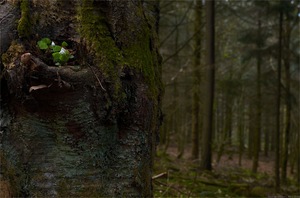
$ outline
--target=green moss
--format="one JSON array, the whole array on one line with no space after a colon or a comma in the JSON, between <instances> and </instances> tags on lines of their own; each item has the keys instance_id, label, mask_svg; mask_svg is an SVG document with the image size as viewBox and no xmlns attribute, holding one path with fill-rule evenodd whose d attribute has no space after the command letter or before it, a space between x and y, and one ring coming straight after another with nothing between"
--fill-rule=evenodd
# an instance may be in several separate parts
<instances>
[{"instance_id":1,"label":"green moss","mask_svg":"<svg viewBox=\"0 0 300 198\"><path fill-rule=\"evenodd\" d=\"M116 94L120 96L121 81L116 71L120 71L125 67L127 67L141 73L144 76L149 88L149 92L155 99L157 96L162 86L160 78L160 73L158 71L159 64L157 60L157 52L151 51L150 47L151 31L146 23L142 25L142 30L137 38L132 39L131 31L127 33L128 40L132 41L123 46L121 50L117 47L112 37L108 28L105 16L93 6L93 0L84 0L79 10L79 19L81 23L80 33L85 40L89 51L93 51L94 64L96 63L104 73L105 77L109 77L114 84ZM143 17L142 8L136 13L141 17ZM129 30L137 28L135 27L126 27Z\"/></svg>"},{"instance_id":2,"label":"green moss","mask_svg":"<svg viewBox=\"0 0 300 198\"><path fill-rule=\"evenodd\" d=\"M3 64L6 69L10 69L15 66L14 63L19 56L25 52L25 47L23 45L16 41L12 41L12 42L9 48L6 52L2 54L1 59Z\"/></svg>"},{"instance_id":3,"label":"green moss","mask_svg":"<svg viewBox=\"0 0 300 198\"><path fill-rule=\"evenodd\" d=\"M21 13L21 17L18 23L18 29L17 27L19 37L21 38L25 37L29 37L31 33L31 29L32 25L30 19L30 7L29 0L22 0L20 5Z\"/></svg>"},{"instance_id":4,"label":"green moss","mask_svg":"<svg viewBox=\"0 0 300 198\"><path fill-rule=\"evenodd\" d=\"M113 39L111 38L110 33L105 23L105 17L94 8L93 4L93 0L84 0L82 5L79 11L79 19L81 22L80 34L84 37L88 48L89 46L89 50L93 52L95 56L94 63L98 65L104 73L105 77L111 77L115 85L115 92L118 92L121 84L117 74L116 70L118 66L122 65L123 58L120 50L116 47Z\"/></svg>"},{"instance_id":5,"label":"green moss","mask_svg":"<svg viewBox=\"0 0 300 198\"><path fill-rule=\"evenodd\" d=\"M265 197L269 192L269 190L263 187L259 186L255 186L251 191L251 192L250 196L259 197Z\"/></svg>"},{"instance_id":6,"label":"green moss","mask_svg":"<svg viewBox=\"0 0 300 198\"><path fill-rule=\"evenodd\" d=\"M153 95L157 95L159 87L156 86L159 79L155 79L157 78L157 74L155 72L155 67L154 69L155 64L154 62L155 58L153 52L151 52L149 48L150 44L150 36L147 29L145 29L144 34L142 34L140 38L138 38L136 42L129 46L125 48L124 49L124 56L129 66L139 71L143 74L146 79L145 79L149 87L149 89L152 94Z\"/></svg>"}]
</instances>

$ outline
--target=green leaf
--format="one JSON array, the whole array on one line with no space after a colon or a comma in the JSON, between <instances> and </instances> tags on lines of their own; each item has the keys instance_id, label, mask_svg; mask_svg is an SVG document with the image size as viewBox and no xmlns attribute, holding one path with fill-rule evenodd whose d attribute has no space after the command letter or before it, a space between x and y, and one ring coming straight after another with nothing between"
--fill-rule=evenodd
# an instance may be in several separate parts
<instances>
[{"instance_id":1,"label":"green leaf","mask_svg":"<svg viewBox=\"0 0 300 198\"><path fill-rule=\"evenodd\" d=\"M44 50L48 49L48 46L46 42L45 44L45 42L41 40L42 41L38 41L38 43L37 43L39 48Z\"/></svg>"},{"instance_id":2,"label":"green leaf","mask_svg":"<svg viewBox=\"0 0 300 198\"><path fill-rule=\"evenodd\" d=\"M60 61L60 56L59 52L56 52L52 54L53 58L53 61L56 63Z\"/></svg>"},{"instance_id":3,"label":"green leaf","mask_svg":"<svg viewBox=\"0 0 300 198\"><path fill-rule=\"evenodd\" d=\"M61 45L63 47L67 47L68 46L67 42L63 41Z\"/></svg>"},{"instance_id":4,"label":"green leaf","mask_svg":"<svg viewBox=\"0 0 300 198\"><path fill-rule=\"evenodd\" d=\"M52 44L51 43L51 40L48 38L44 38L40 40L44 42L48 45Z\"/></svg>"},{"instance_id":5,"label":"green leaf","mask_svg":"<svg viewBox=\"0 0 300 198\"><path fill-rule=\"evenodd\" d=\"M67 53L65 54L60 54L60 62L65 63L69 60L70 55Z\"/></svg>"},{"instance_id":6,"label":"green leaf","mask_svg":"<svg viewBox=\"0 0 300 198\"><path fill-rule=\"evenodd\" d=\"M57 45L53 45L55 46L52 46L52 51L55 52L59 52L60 51L62 47Z\"/></svg>"}]
</instances>

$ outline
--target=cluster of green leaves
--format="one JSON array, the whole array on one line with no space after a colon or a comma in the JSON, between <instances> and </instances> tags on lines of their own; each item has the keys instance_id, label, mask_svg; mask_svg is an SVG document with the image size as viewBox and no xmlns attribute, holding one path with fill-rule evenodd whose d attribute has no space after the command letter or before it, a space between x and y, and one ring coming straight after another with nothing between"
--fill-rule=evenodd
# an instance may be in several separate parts
<instances>
[{"instance_id":1,"label":"cluster of green leaves","mask_svg":"<svg viewBox=\"0 0 300 198\"><path fill-rule=\"evenodd\" d=\"M38 47L42 50L49 51L53 52L52 53L53 63L54 61L55 65L59 66L63 65L69 61L69 59L75 58L74 57L66 48L68 45L68 43L64 41L60 44L62 45L57 45L52 41L48 38L43 38L37 42Z\"/></svg>"}]
</instances>

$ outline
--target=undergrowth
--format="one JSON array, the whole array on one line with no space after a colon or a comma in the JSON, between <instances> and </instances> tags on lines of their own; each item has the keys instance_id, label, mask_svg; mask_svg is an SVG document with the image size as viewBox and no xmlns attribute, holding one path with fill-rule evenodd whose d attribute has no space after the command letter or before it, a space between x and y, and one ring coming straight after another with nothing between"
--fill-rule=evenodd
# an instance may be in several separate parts
<instances>
[{"instance_id":1,"label":"undergrowth","mask_svg":"<svg viewBox=\"0 0 300 198\"><path fill-rule=\"evenodd\" d=\"M299 189L296 183L290 180L288 185L283 185L280 193L274 193L274 179L266 173L252 173L250 170L237 167L229 167L209 172L205 171L200 171L198 168L199 161L184 159L179 159L162 152L158 152L155 161L154 169L155 175L163 173L163 176L153 179L154 191L154 197L252 197L283 196L292 196L299 195Z\"/></svg>"}]
</instances>

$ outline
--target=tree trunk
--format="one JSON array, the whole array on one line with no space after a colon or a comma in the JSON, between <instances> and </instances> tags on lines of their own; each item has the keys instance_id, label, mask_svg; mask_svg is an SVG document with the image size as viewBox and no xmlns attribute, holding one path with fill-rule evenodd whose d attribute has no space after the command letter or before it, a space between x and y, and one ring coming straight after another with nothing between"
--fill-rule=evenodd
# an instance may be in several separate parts
<instances>
[{"instance_id":1,"label":"tree trunk","mask_svg":"<svg viewBox=\"0 0 300 198\"><path fill-rule=\"evenodd\" d=\"M192 112L192 159L198 159L199 157L199 152L200 124L200 96L199 98L200 92L200 88L201 76L200 72L201 56L201 35L202 13L202 8L201 1L197 1L196 3L195 10L196 14L195 31L196 34L195 39L194 63L193 71L193 91Z\"/></svg>"},{"instance_id":2,"label":"tree trunk","mask_svg":"<svg viewBox=\"0 0 300 198\"><path fill-rule=\"evenodd\" d=\"M7 50L10 45L10 42L16 38L18 36L17 35L14 30L16 29L16 25L15 21L19 18L19 13L18 8L8 3L4 3L4 4L0 6L0 42L0 54L2 54ZM1 64L2 63L2 59L0 59Z\"/></svg>"},{"instance_id":3,"label":"tree trunk","mask_svg":"<svg viewBox=\"0 0 300 198\"><path fill-rule=\"evenodd\" d=\"M214 38L215 34L214 19L215 18L214 11L214 4L215 4L214 0L206 1L206 13L207 19L206 24L207 22L206 37L207 61L206 60L207 66L207 75L206 98L204 107L205 107L204 111L203 132L203 143L201 161L201 169L206 170L212 170L212 142L213 120L213 111L214 93L215 71L215 46Z\"/></svg>"},{"instance_id":4,"label":"tree trunk","mask_svg":"<svg viewBox=\"0 0 300 198\"><path fill-rule=\"evenodd\" d=\"M233 98L229 90L232 88L228 87L227 89L227 93L225 93L225 112L226 118L225 116L224 131L225 145L231 146L232 142L232 117L233 111L232 113L233 103Z\"/></svg>"},{"instance_id":5,"label":"tree trunk","mask_svg":"<svg viewBox=\"0 0 300 198\"><path fill-rule=\"evenodd\" d=\"M274 169L275 175L275 188L276 192L280 192L280 129L281 125L280 120L280 110L281 104L280 106L281 86L281 76L282 48L282 44L283 16L283 11L284 10L280 9L279 20L279 33L278 44L279 42L278 51L278 58L277 85L276 105L276 122L275 141L275 165ZM282 1L280 1L281 5Z\"/></svg>"},{"instance_id":6,"label":"tree trunk","mask_svg":"<svg viewBox=\"0 0 300 198\"><path fill-rule=\"evenodd\" d=\"M239 158L238 162L239 166L242 166L242 161L243 153L245 148L244 147L245 141L244 122L245 118L244 114L246 113L244 111L245 107L244 96L244 92L242 89L238 107L239 107L238 114L237 122L238 134L239 148L238 155L239 153Z\"/></svg>"},{"instance_id":7,"label":"tree trunk","mask_svg":"<svg viewBox=\"0 0 300 198\"><path fill-rule=\"evenodd\" d=\"M285 104L286 108L285 115L285 126L284 133L285 131L284 138L284 142L283 151L282 158L283 156L282 163L282 170L281 174L282 180L285 184L287 177L287 167L289 156L290 137L291 119L291 105L290 86L291 82L290 67L290 47L289 45L290 41L290 37L291 27L290 29L289 24L287 21L286 25L286 29L285 34L286 32L285 38L285 42L284 44L286 53L284 53L285 57L284 58L285 78L286 85L285 96Z\"/></svg>"},{"instance_id":8,"label":"tree trunk","mask_svg":"<svg viewBox=\"0 0 300 198\"><path fill-rule=\"evenodd\" d=\"M257 54L257 71L256 90L256 108L255 119L256 117L255 124L255 130L253 146L254 151L253 158L253 163L252 170L255 174L257 172L259 161L260 142L261 128L261 68L262 58L260 54L260 50L262 46L261 41L260 43L261 37L261 21L259 18L258 22L257 37L257 41L256 46L258 51Z\"/></svg>"},{"instance_id":9,"label":"tree trunk","mask_svg":"<svg viewBox=\"0 0 300 198\"><path fill-rule=\"evenodd\" d=\"M12 43L2 58L6 57L3 63L7 70L6 77L9 96L3 99L3 107L1 113L1 170L1 180L8 180L13 195L20 197L63 197L67 196L76 197L124 196L145 197L152 196L152 185L151 180L153 156L155 149L160 121L160 97L162 90L160 65L161 61L158 51L156 19L157 2L129 1L103 1L83 0L73 1L69 0L61 1L42 0L38 1L21 0L21 17L18 23L18 32L20 39ZM69 48L74 54L75 60L67 66L55 67L50 57L36 47L36 42L45 36L58 43L65 41L69 44Z\"/></svg>"},{"instance_id":10,"label":"tree trunk","mask_svg":"<svg viewBox=\"0 0 300 198\"><path fill-rule=\"evenodd\" d=\"M255 110L254 103L251 99L249 102L250 103L248 109L249 107L249 114L248 129L248 158L251 159L253 158L254 151L254 147L253 143L255 138L254 133L255 135L255 123L253 117L254 119L255 115L254 110Z\"/></svg>"},{"instance_id":11,"label":"tree trunk","mask_svg":"<svg viewBox=\"0 0 300 198\"><path fill-rule=\"evenodd\" d=\"M264 143L264 153L265 157L268 157L269 155L270 135L270 127L271 125L270 120L270 116L266 113L264 117L265 117L265 119L264 123L266 124L264 128L265 132Z\"/></svg>"}]
</instances>

